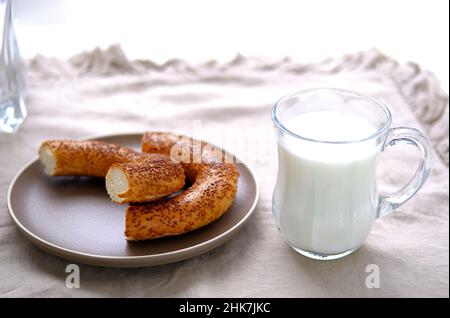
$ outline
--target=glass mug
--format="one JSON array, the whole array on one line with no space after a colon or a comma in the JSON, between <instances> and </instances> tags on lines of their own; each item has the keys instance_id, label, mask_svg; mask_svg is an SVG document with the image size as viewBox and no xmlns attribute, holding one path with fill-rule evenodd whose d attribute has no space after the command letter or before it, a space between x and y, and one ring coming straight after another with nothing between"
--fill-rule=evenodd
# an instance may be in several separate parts
<instances>
[{"instance_id":1,"label":"glass mug","mask_svg":"<svg viewBox=\"0 0 450 318\"><path fill-rule=\"evenodd\" d=\"M286 96L276 103L272 110L272 118L276 132L279 162L277 181L273 196L273 215L277 226L283 237L292 248L303 255L316 259L335 259L348 255L362 245L368 235L375 220L390 213L413 196L425 182L431 171L431 144L427 137L415 129L402 127L391 128L391 114L386 106L370 97L357 93L341 89L320 88L297 92ZM382 151L399 144L407 144L416 146L422 155L418 169L410 182L397 192L385 196L378 193L376 180L377 158Z\"/></svg>"}]
</instances>

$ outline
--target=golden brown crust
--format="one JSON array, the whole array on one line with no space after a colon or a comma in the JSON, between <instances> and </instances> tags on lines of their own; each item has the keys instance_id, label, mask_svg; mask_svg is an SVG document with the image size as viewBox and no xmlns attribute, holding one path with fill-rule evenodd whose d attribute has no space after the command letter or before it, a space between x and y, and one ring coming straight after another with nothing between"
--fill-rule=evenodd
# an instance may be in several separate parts
<instances>
[{"instance_id":1,"label":"golden brown crust","mask_svg":"<svg viewBox=\"0 0 450 318\"><path fill-rule=\"evenodd\" d=\"M169 133L149 132L144 135L142 142L142 150L146 152L159 153L168 155L173 154L174 146L178 146L187 151L189 162L181 162L187 178L193 183L186 191L172 198L139 205L132 205L127 208L125 235L128 240L146 240L160 237L185 233L209 224L225 213L231 205L236 195L239 174L235 163L224 163L224 156L209 144ZM193 163L195 157L199 148L201 157L199 163Z\"/></svg>"},{"instance_id":2,"label":"golden brown crust","mask_svg":"<svg viewBox=\"0 0 450 318\"><path fill-rule=\"evenodd\" d=\"M45 152L50 156L52 161L51 168L46 167L46 172L53 176L82 176L105 177L112 167L122 170L126 177L127 190L117 195L111 195L108 183L107 188L112 200L117 203L132 202L145 202L155 200L168 195L181 189L184 185L184 171L180 165L172 162L169 156L141 153L122 146L96 141L52 140L43 142L39 151L41 161L45 161Z\"/></svg>"},{"instance_id":3,"label":"golden brown crust","mask_svg":"<svg viewBox=\"0 0 450 318\"><path fill-rule=\"evenodd\" d=\"M108 170L113 163L120 163L129 162L140 158L142 154L131 149L121 146L98 141L85 141L63 140L51 140L42 142L41 149L47 147L51 150L55 162L55 166L51 176L84 176L105 177Z\"/></svg>"},{"instance_id":4,"label":"golden brown crust","mask_svg":"<svg viewBox=\"0 0 450 318\"><path fill-rule=\"evenodd\" d=\"M170 157L159 154L145 154L144 159L139 160L126 163L118 163L112 165L110 171L113 169L120 169L127 180L128 186L128 191L116 195L120 198L120 201L112 199L117 203L138 202L146 202L158 199L178 191L183 188L185 181L185 175L181 165L172 163Z\"/></svg>"}]
</instances>

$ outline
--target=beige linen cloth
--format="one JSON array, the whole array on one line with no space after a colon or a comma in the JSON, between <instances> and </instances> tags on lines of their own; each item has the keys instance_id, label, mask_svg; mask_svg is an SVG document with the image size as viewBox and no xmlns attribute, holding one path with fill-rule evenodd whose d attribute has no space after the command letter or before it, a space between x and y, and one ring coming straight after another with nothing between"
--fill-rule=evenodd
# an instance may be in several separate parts
<instances>
[{"instance_id":1,"label":"beige linen cloth","mask_svg":"<svg viewBox=\"0 0 450 318\"><path fill-rule=\"evenodd\" d=\"M448 97L440 88L434 76L413 63L400 64L375 49L311 64L303 64L287 59L272 61L238 57L228 63L208 62L194 66L180 60L171 60L162 65L146 60L129 61L117 45L108 49L85 52L65 61L38 56L28 62L28 118L17 135L0 135L0 297L28 296L37 297L107 296L216 297L443 297L449 297L449 150ZM48 138L77 138L92 135L146 130L168 130L197 135L231 149L250 163L259 177L261 196L256 211L245 227L226 244L206 254L174 264L137 269L111 269L80 265L81 289L68 289L65 285L65 267L70 262L50 255L34 247L18 231L7 213L6 194L9 183L21 166L34 157L41 141ZM335 261L321 262L308 259L291 250L283 241L274 224L271 213L271 198L276 178L277 164L276 146L270 112L275 101L289 92L319 86L347 88L373 96L389 105L394 119L393 126L403 125L418 128L431 137L435 151L432 176L418 194L393 214L377 221L366 243L350 256ZM385 191L394 191L402 186L412 174L417 165L418 154L408 147L397 147L382 156L380 167L380 188ZM365 284L368 264L377 264L380 270L380 288L367 288Z\"/></svg>"}]
</instances>

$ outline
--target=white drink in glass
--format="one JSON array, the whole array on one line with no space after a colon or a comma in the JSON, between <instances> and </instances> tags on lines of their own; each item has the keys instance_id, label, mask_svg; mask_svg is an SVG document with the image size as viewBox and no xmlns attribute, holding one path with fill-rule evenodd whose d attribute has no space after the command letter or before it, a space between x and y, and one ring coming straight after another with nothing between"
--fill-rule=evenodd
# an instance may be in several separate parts
<instances>
[{"instance_id":1,"label":"white drink in glass","mask_svg":"<svg viewBox=\"0 0 450 318\"><path fill-rule=\"evenodd\" d=\"M376 217L379 200L376 184L376 159L380 150L373 140L351 143L332 143L347 140L362 140L376 133L378 129L363 118L336 111L314 111L295 115L287 120L283 125L290 131L304 138L286 135L279 142L279 172L274 195L274 207L277 211L276 221L285 238L292 247L307 251L329 255L338 254L355 249L361 245L368 235ZM310 141L317 140L322 142Z\"/></svg>"},{"instance_id":2,"label":"white drink in glass","mask_svg":"<svg viewBox=\"0 0 450 318\"><path fill-rule=\"evenodd\" d=\"M273 197L273 216L282 236L295 251L310 258L322 260L336 259L348 255L362 245L368 235L375 220L390 214L407 201L420 189L430 174L432 159L432 147L428 138L422 133L414 128L402 127L391 128L392 116L387 106L371 97L359 93L337 88L314 88L292 93L281 98L272 108L272 117L277 137L279 161L278 175ZM377 190L376 175L378 154L397 145L407 145L416 148L422 155L417 169L410 181L394 193L380 195Z\"/></svg>"}]
</instances>

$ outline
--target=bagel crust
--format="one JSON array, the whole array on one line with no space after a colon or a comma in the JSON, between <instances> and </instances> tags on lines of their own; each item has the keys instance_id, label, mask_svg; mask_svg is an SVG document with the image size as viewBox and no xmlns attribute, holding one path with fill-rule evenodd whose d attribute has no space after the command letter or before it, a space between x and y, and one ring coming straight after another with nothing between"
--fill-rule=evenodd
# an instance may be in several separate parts
<instances>
[{"instance_id":1,"label":"bagel crust","mask_svg":"<svg viewBox=\"0 0 450 318\"><path fill-rule=\"evenodd\" d=\"M39 152L40 159L44 166L44 169L47 174L53 176L82 176L105 177L112 164L129 162L141 158L141 153L125 147L98 141L85 141L63 140L51 140L42 142Z\"/></svg>"},{"instance_id":2,"label":"bagel crust","mask_svg":"<svg viewBox=\"0 0 450 318\"><path fill-rule=\"evenodd\" d=\"M125 235L126 239L131 241L146 240L167 236L182 234L197 229L210 223L222 216L230 207L236 195L239 174L235 163L228 163L224 161L224 155L207 143L170 133L148 132L143 135L142 146L143 152L156 153L167 155L173 154L174 147L179 147L186 152L188 160L180 163L184 170L187 180L191 183L190 187L180 194L168 199L151 202L145 204L131 205L127 208L126 214ZM195 162L194 157L200 153L200 159Z\"/></svg>"},{"instance_id":3,"label":"bagel crust","mask_svg":"<svg viewBox=\"0 0 450 318\"><path fill-rule=\"evenodd\" d=\"M144 154L142 159L126 163L121 163L113 164L106 175L106 184L107 190L112 200L117 203L138 202L145 202L157 200L180 190L185 185L185 175L181 165L172 163L170 157L159 154Z\"/></svg>"},{"instance_id":4,"label":"bagel crust","mask_svg":"<svg viewBox=\"0 0 450 318\"><path fill-rule=\"evenodd\" d=\"M122 146L96 141L53 140L43 142L39 150L40 161L43 163L45 172L52 176L83 176L106 177L106 189L113 202L119 203L132 202L146 202L158 199L180 190L184 185L185 176L182 167L178 164L171 161L170 157L159 154L144 154Z\"/></svg>"}]
</instances>

